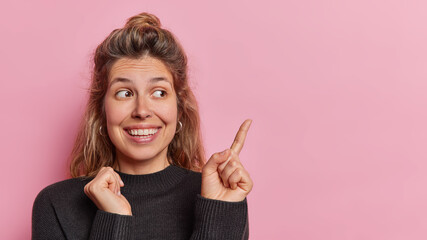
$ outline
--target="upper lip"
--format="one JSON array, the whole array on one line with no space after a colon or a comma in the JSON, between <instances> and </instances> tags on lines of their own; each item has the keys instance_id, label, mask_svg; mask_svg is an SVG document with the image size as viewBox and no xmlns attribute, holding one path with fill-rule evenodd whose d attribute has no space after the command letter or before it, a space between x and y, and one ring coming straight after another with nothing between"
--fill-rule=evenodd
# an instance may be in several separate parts
<instances>
[{"instance_id":1,"label":"upper lip","mask_svg":"<svg viewBox=\"0 0 427 240\"><path fill-rule=\"evenodd\" d=\"M124 130L141 129L146 129L161 128L160 126L149 124L140 124L136 125L133 125L125 127L124 126Z\"/></svg>"}]
</instances>

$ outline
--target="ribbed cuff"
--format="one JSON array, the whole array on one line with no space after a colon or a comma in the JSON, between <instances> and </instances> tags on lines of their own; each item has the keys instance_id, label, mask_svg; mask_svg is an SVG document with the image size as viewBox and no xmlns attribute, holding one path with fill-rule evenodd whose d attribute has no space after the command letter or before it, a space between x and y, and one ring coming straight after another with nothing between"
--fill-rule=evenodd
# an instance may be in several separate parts
<instances>
[{"instance_id":1,"label":"ribbed cuff","mask_svg":"<svg viewBox=\"0 0 427 240\"><path fill-rule=\"evenodd\" d=\"M240 202L228 202L204 198L198 194L196 202L195 223L192 239L217 239L228 240L243 239L246 234L248 221L247 199Z\"/></svg>"},{"instance_id":2,"label":"ribbed cuff","mask_svg":"<svg viewBox=\"0 0 427 240\"><path fill-rule=\"evenodd\" d=\"M132 225L133 221L133 217L131 216L121 215L107 212L100 210L98 210L95 216L91 230L90 239L96 239L109 240L116 239L114 240L123 239L132 239L131 232Z\"/></svg>"}]
</instances>

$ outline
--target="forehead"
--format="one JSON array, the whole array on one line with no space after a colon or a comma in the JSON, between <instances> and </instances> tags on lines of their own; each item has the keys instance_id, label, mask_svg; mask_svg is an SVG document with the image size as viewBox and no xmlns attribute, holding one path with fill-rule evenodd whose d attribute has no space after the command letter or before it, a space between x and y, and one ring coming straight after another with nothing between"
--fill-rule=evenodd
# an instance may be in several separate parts
<instances>
[{"instance_id":1,"label":"forehead","mask_svg":"<svg viewBox=\"0 0 427 240\"><path fill-rule=\"evenodd\" d=\"M163 62L153 57L145 56L146 57L135 59L127 58L123 58L119 59L115 62L111 68L109 76L109 82L118 77L123 78L127 78L136 80L140 79L158 77L162 77L164 78L172 83L173 79L172 75L168 69Z\"/></svg>"}]
</instances>

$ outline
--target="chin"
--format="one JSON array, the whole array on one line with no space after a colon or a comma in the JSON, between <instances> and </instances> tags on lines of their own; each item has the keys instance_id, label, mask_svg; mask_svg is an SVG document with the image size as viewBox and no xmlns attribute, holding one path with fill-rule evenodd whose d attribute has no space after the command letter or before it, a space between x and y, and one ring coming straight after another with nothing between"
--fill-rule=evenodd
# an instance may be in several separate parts
<instances>
[{"instance_id":1,"label":"chin","mask_svg":"<svg viewBox=\"0 0 427 240\"><path fill-rule=\"evenodd\" d=\"M148 161L153 159L157 157L162 154L163 151L155 151L154 149L151 151L146 151L148 150L140 151L134 151L122 152L121 156L122 155L130 160L141 162L142 161ZM165 156L167 155L166 153ZM166 150L167 152L167 149Z\"/></svg>"}]
</instances>

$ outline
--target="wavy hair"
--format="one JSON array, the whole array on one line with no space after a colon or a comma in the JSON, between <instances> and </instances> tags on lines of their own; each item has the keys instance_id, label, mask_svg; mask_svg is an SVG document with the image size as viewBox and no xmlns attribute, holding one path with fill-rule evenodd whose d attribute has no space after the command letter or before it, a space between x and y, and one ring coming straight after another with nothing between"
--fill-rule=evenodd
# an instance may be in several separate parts
<instances>
[{"instance_id":1,"label":"wavy hair","mask_svg":"<svg viewBox=\"0 0 427 240\"><path fill-rule=\"evenodd\" d=\"M136 59L147 56L155 58L163 62L173 76L173 86L177 96L178 117L183 127L174 137L168 147L168 161L172 164L196 171L200 171L205 161L200 129L200 120L197 102L188 82L187 75L187 58L181 46L172 33L162 27L159 19L154 15L147 13L142 13L128 19L124 27L113 31L96 49L94 56L94 65L89 93L89 97L86 108L71 155L70 173L72 177L87 176L93 176L97 174L101 167L108 166L113 167L115 163L115 148L106 131L106 116L104 108L104 98L107 91L109 74L112 66L118 59L125 58Z\"/></svg>"}]
</instances>

